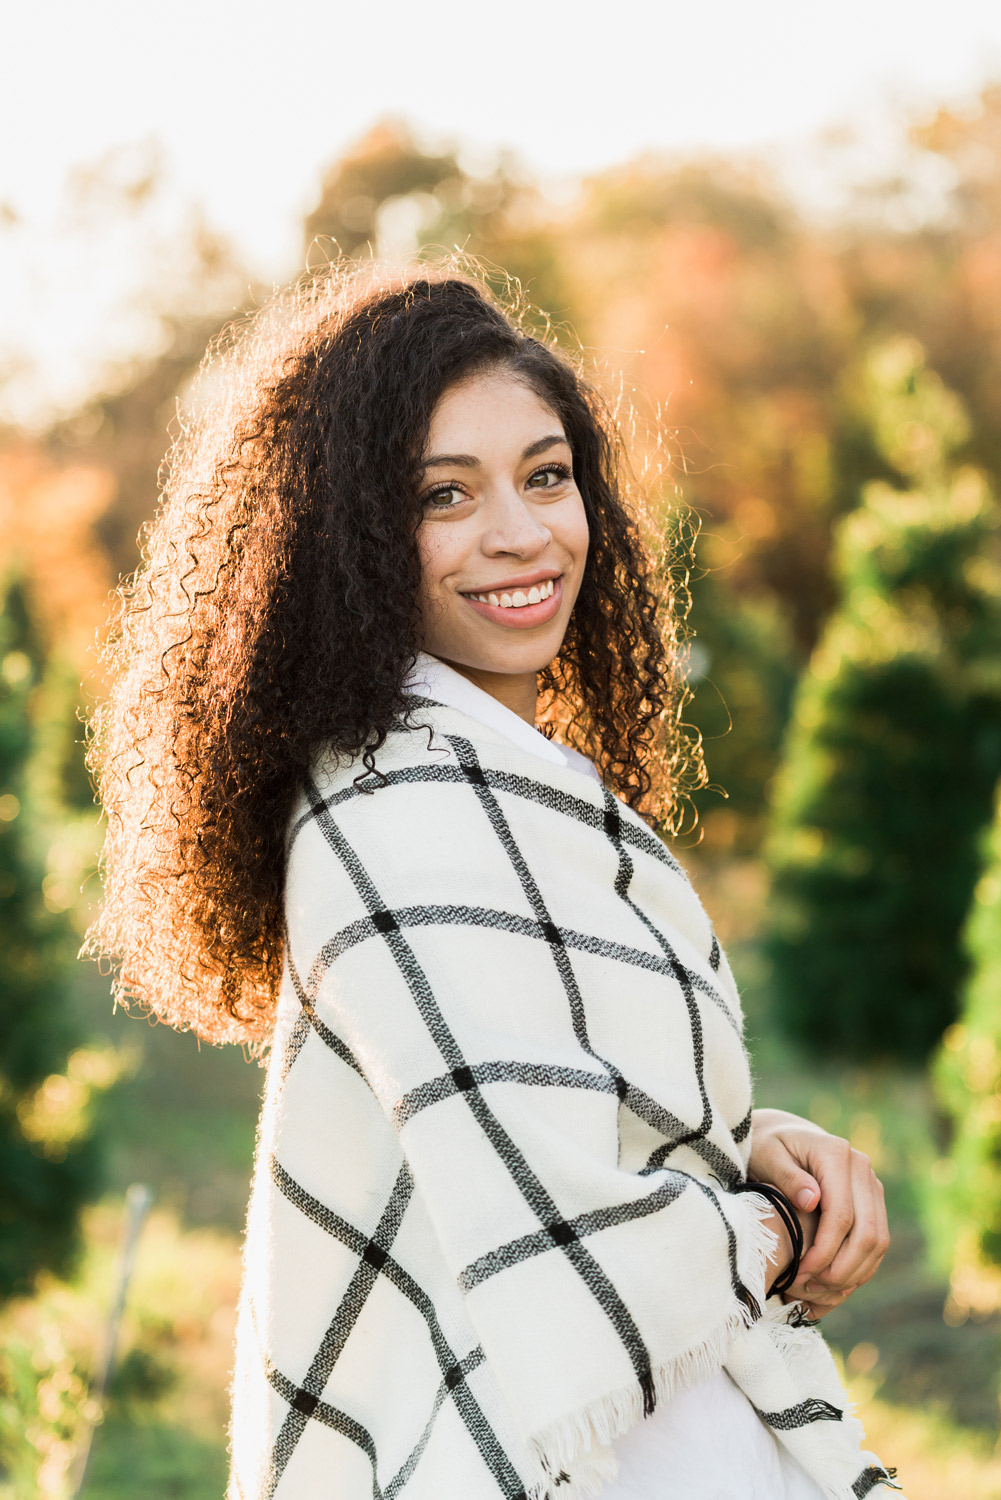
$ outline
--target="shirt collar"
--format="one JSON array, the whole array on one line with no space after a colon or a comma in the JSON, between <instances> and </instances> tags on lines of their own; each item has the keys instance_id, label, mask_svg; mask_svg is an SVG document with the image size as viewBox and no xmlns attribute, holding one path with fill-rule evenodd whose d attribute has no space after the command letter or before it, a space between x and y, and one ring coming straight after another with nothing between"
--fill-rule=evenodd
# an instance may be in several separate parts
<instances>
[{"instance_id":1,"label":"shirt collar","mask_svg":"<svg viewBox=\"0 0 1001 1500\"><path fill-rule=\"evenodd\" d=\"M419 651L416 662L404 684L406 689L421 692L466 714L498 732L519 746L552 762L566 767L570 765L569 757L541 732L457 670L427 652Z\"/></svg>"}]
</instances>

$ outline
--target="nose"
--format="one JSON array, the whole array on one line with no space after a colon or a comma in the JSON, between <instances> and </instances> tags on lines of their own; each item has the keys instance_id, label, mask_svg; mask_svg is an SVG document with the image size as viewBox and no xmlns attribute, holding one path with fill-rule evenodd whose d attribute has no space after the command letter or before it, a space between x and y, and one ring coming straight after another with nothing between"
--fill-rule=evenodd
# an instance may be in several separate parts
<instances>
[{"instance_id":1,"label":"nose","mask_svg":"<svg viewBox=\"0 0 1001 1500\"><path fill-rule=\"evenodd\" d=\"M506 487L492 496L489 504L487 525L481 538L481 548L485 555L508 553L521 557L530 558L545 548L552 539L552 533L533 511L514 486Z\"/></svg>"}]
</instances>

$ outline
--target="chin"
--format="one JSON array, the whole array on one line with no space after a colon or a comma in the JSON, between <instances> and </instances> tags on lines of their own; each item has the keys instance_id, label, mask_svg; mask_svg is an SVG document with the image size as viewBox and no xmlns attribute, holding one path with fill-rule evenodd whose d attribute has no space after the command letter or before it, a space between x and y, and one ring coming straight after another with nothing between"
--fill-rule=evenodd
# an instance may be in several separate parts
<instances>
[{"instance_id":1,"label":"chin","mask_svg":"<svg viewBox=\"0 0 1001 1500\"><path fill-rule=\"evenodd\" d=\"M562 635L545 642L514 641L496 646L485 647L481 642L464 641L439 647L431 646L427 648L432 654L481 672L499 674L521 674L543 670L559 652Z\"/></svg>"}]
</instances>

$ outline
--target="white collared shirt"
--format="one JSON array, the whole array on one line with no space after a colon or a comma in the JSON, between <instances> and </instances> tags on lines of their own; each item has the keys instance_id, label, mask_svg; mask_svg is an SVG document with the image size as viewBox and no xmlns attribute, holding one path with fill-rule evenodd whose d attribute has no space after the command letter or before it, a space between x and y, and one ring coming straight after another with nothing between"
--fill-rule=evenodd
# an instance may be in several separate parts
<instances>
[{"instance_id":1,"label":"white collared shirt","mask_svg":"<svg viewBox=\"0 0 1001 1500\"><path fill-rule=\"evenodd\" d=\"M415 665L403 685L461 711L503 735L517 745L550 761L589 776L600 783L600 774L590 759L572 748L547 739L541 732L453 667L427 652L419 651Z\"/></svg>"}]
</instances>

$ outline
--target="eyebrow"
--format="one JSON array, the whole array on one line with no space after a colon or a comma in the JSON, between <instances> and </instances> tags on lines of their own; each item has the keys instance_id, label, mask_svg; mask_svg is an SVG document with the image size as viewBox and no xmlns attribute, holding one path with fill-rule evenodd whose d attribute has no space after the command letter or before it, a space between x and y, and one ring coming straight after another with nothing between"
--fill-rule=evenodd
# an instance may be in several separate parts
<instances>
[{"instance_id":1,"label":"eyebrow","mask_svg":"<svg viewBox=\"0 0 1001 1500\"><path fill-rule=\"evenodd\" d=\"M463 467L470 468L479 466L479 461L475 456L467 454L434 454L421 461L421 470L439 466ZM521 456L522 461L538 456L554 446L569 446L568 441L563 434L552 434L542 437L529 445L523 452Z\"/></svg>"}]
</instances>

